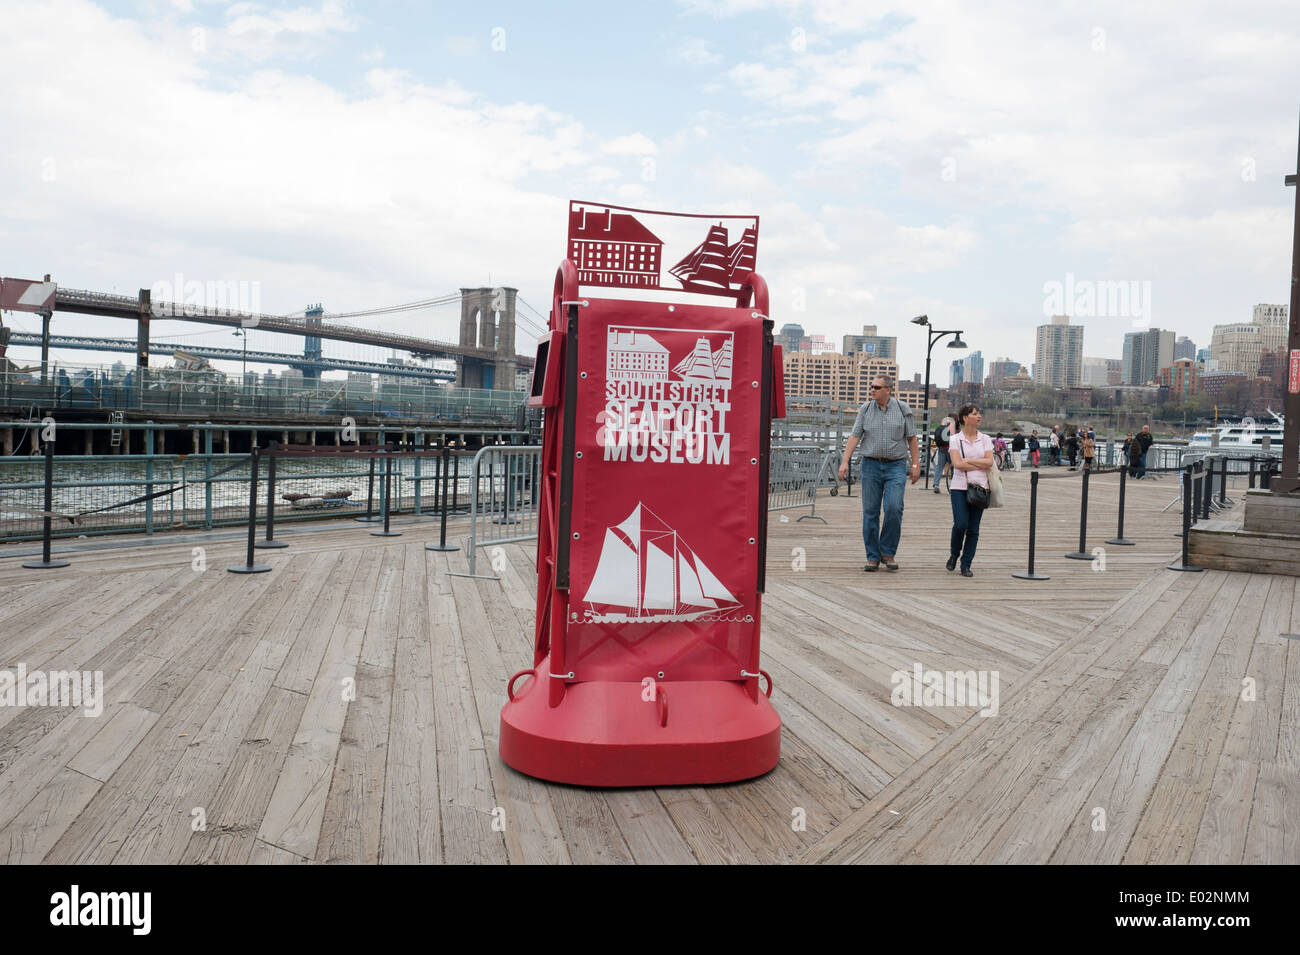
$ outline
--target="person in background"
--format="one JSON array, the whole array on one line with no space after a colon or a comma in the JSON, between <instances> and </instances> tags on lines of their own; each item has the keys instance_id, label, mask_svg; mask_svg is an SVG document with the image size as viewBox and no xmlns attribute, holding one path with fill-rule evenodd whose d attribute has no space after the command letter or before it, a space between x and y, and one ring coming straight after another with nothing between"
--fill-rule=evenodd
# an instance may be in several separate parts
<instances>
[{"instance_id":1,"label":"person in background","mask_svg":"<svg viewBox=\"0 0 1300 955\"><path fill-rule=\"evenodd\" d=\"M1126 443L1129 467L1129 476L1135 479L1142 477L1142 456L1141 443L1130 432L1129 439Z\"/></svg>"},{"instance_id":2,"label":"person in background","mask_svg":"<svg viewBox=\"0 0 1300 955\"><path fill-rule=\"evenodd\" d=\"M863 505L863 536L867 559L864 571L877 572L882 561L890 572L898 570L895 555L900 539L905 487L908 476L914 485L920 478L918 441L913 412L906 404L892 397L892 382L884 376L876 376L870 386L871 398L860 408L838 472L841 480L846 480L854 451L861 443L861 493Z\"/></svg>"},{"instance_id":3,"label":"person in background","mask_svg":"<svg viewBox=\"0 0 1300 955\"><path fill-rule=\"evenodd\" d=\"M1081 443L1084 470L1089 470L1093 467L1093 463L1095 454L1095 438L1091 429L1084 433Z\"/></svg>"},{"instance_id":4,"label":"person in background","mask_svg":"<svg viewBox=\"0 0 1300 955\"><path fill-rule=\"evenodd\" d=\"M1141 450L1139 473L1135 477L1141 478L1145 476L1147 468L1147 454L1149 450L1154 442L1154 438L1151 434L1149 425L1144 425L1141 432L1137 437Z\"/></svg>"},{"instance_id":5,"label":"person in background","mask_svg":"<svg viewBox=\"0 0 1300 955\"><path fill-rule=\"evenodd\" d=\"M1022 463L1021 456L1025 449L1026 445L1025 438L1018 427L1013 428L1013 435L1011 443L1013 469L1018 471L1022 469Z\"/></svg>"},{"instance_id":6,"label":"person in background","mask_svg":"<svg viewBox=\"0 0 1300 955\"><path fill-rule=\"evenodd\" d=\"M1048 438L1048 461L1049 465L1060 466L1061 450L1061 437L1059 426L1054 426Z\"/></svg>"},{"instance_id":7,"label":"person in background","mask_svg":"<svg viewBox=\"0 0 1300 955\"><path fill-rule=\"evenodd\" d=\"M1037 429L1032 431L1028 441L1028 447L1031 463L1034 468L1039 467L1040 455L1040 444Z\"/></svg>"},{"instance_id":8,"label":"person in background","mask_svg":"<svg viewBox=\"0 0 1300 955\"><path fill-rule=\"evenodd\" d=\"M1063 443L1070 469L1073 470L1077 467L1077 462L1080 442L1078 433L1072 430L1064 439Z\"/></svg>"},{"instance_id":9,"label":"person in background","mask_svg":"<svg viewBox=\"0 0 1300 955\"><path fill-rule=\"evenodd\" d=\"M953 430L953 419L946 415L935 429L933 435L933 439L936 450L934 465L933 486L933 491L936 495L940 493L939 485L943 474L949 464L948 447L948 442Z\"/></svg>"},{"instance_id":10,"label":"person in background","mask_svg":"<svg viewBox=\"0 0 1300 955\"><path fill-rule=\"evenodd\" d=\"M993 440L996 460L1000 469L1005 467L1006 457L1009 453L1007 443L1002 432L998 432Z\"/></svg>"},{"instance_id":11,"label":"person in background","mask_svg":"<svg viewBox=\"0 0 1300 955\"><path fill-rule=\"evenodd\" d=\"M976 550L984 508L971 508L967 500L967 487L971 484L989 488L989 472L994 464L994 445L990 438L977 429L982 415L977 405L965 405L958 412L957 421L959 429L950 442L950 454L954 470L950 488L950 496L953 514L953 526L950 538L950 556L946 564L947 571L953 571L960 560L962 577L974 577L971 567Z\"/></svg>"}]
</instances>

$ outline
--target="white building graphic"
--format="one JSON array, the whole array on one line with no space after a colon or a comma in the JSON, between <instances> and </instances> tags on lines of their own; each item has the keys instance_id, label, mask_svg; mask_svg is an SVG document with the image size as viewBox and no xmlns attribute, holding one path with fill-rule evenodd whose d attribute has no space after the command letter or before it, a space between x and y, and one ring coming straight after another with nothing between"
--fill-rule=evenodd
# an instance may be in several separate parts
<instances>
[{"instance_id":1,"label":"white building graphic","mask_svg":"<svg viewBox=\"0 0 1300 955\"><path fill-rule=\"evenodd\" d=\"M608 329L607 352L607 376L608 380L667 381L669 372L669 351L651 336L637 329L612 327Z\"/></svg>"}]
</instances>

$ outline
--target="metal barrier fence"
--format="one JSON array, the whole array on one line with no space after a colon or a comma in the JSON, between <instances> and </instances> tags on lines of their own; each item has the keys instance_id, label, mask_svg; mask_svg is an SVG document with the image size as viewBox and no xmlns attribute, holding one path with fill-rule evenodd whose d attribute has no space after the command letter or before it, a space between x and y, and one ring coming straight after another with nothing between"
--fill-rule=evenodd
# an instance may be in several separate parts
<instances>
[{"instance_id":1,"label":"metal barrier fence","mask_svg":"<svg viewBox=\"0 0 1300 955\"><path fill-rule=\"evenodd\" d=\"M470 467L470 529L465 545L468 561L468 574L453 574L459 576L495 578L495 574L479 575L477 571L477 552L481 547L536 539L538 532L540 488L541 446L486 446L477 452Z\"/></svg>"},{"instance_id":2,"label":"metal barrier fence","mask_svg":"<svg viewBox=\"0 0 1300 955\"><path fill-rule=\"evenodd\" d=\"M808 507L810 512L796 519L813 518L827 522L815 512L818 489L824 483L830 483L832 496L839 494L835 468L839 455L834 449L815 445L779 445L771 447L768 510L780 510Z\"/></svg>"},{"instance_id":3,"label":"metal barrier fence","mask_svg":"<svg viewBox=\"0 0 1300 955\"><path fill-rule=\"evenodd\" d=\"M248 453L147 454L121 455L54 455L51 505L53 537L72 537L143 531L147 534L173 529L209 529L248 522L250 465ZM370 462L351 459L344 446L343 453L303 459L286 458L278 462L275 517L279 522L375 512L385 484L371 479ZM506 491L507 479L501 474L473 477L467 465L471 452L454 451L447 457L453 470L446 486L447 500L439 501L444 446L424 446L425 433L406 431L412 451L395 461L389 513L423 516L449 509L454 514L469 513L477 479L481 498L489 508ZM44 456L0 456L0 543L41 538L44 520ZM264 519L269 491L264 470L257 494L259 520ZM206 430L199 445L211 449L214 427L194 426ZM154 425L146 431L146 448L153 449L155 433L167 428ZM367 435L378 433L381 439L398 437L398 433L366 428Z\"/></svg>"}]
</instances>

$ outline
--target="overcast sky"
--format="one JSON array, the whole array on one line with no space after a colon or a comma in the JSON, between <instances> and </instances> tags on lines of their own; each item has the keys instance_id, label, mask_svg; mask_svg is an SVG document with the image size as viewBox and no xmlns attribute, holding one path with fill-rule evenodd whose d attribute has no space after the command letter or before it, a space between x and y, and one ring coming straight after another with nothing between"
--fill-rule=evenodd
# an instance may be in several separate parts
<instances>
[{"instance_id":1,"label":"overcast sky","mask_svg":"<svg viewBox=\"0 0 1300 955\"><path fill-rule=\"evenodd\" d=\"M1163 3L689 0L673 3L356 3L311 0L301 3L3 1L0 37L0 274L126 294L174 279L248 283L265 311L286 314L318 301L335 313L433 297L463 286L510 285L543 309L564 247L568 198L683 211L760 215L758 266L773 290L772 318L836 340L868 323L899 336L902 375L923 370L924 335L907 321L923 311L941 328L959 328L984 357L1033 361L1034 330L1053 309L1053 282L1075 290L1065 311L1084 316L1086 356L1120 357L1124 332L1155 325L1207 344L1213 324L1248 320L1254 303L1288 301L1294 193L1281 182L1295 168L1300 97L1300 3ZM385 327L442 339L456 336L454 308L386 320ZM54 332L133 335L128 323L57 314ZM154 336L227 345L230 330L161 322ZM1127 304L1115 292L1087 304L1096 282L1126 282ZM59 356L70 363L132 359L84 352ZM5 313L5 323L35 331L35 315ZM936 365L935 381L946 384L948 352Z\"/></svg>"}]
</instances>

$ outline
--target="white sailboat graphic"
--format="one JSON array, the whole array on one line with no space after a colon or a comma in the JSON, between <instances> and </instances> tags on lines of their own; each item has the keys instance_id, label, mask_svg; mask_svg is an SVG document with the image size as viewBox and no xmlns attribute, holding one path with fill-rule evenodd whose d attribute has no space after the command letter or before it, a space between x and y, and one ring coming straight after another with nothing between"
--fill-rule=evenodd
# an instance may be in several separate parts
<instances>
[{"instance_id":1,"label":"white sailboat graphic","mask_svg":"<svg viewBox=\"0 0 1300 955\"><path fill-rule=\"evenodd\" d=\"M643 504L638 503L629 516L619 524L607 528L596 570L583 599L589 606L587 617L594 622L657 622L693 620L738 608L741 604L676 532Z\"/></svg>"},{"instance_id":2,"label":"white sailboat graphic","mask_svg":"<svg viewBox=\"0 0 1300 955\"><path fill-rule=\"evenodd\" d=\"M716 354L711 349L709 340L703 336L698 339L692 352L675 365L672 371L684 381L701 382L716 382L730 387L732 375L732 340L730 335Z\"/></svg>"}]
</instances>

